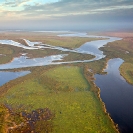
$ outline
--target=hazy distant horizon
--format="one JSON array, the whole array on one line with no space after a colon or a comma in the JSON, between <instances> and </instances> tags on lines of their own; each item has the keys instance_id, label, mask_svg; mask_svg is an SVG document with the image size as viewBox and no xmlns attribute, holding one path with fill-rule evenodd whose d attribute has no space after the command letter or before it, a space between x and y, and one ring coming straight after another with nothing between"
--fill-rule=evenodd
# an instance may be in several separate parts
<instances>
[{"instance_id":1,"label":"hazy distant horizon","mask_svg":"<svg viewBox=\"0 0 133 133\"><path fill-rule=\"evenodd\" d=\"M90 28L82 29L77 29L79 28L73 29L64 29L66 28L62 29L64 28L56 29L58 28L49 29L45 29L37 28L39 29L35 28L36 29L29 28L25 28L21 29L17 28L0 28L0 32L133 32L133 28L131 27L127 27L129 28L110 28L106 29L98 28L92 28L88 29Z\"/></svg>"}]
</instances>

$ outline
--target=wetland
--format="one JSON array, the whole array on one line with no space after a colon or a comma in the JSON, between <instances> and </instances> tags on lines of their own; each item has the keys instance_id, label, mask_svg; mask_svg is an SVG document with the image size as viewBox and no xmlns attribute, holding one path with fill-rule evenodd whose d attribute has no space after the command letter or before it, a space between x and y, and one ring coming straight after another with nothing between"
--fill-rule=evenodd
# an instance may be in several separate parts
<instances>
[{"instance_id":1,"label":"wetland","mask_svg":"<svg viewBox=\"0 0 133 133\"><path fill-rule=\"evenodd\" d=\"M14 77L12 81L8 82L9 80L3 82L3 84L0 88L0 94L1 104L0 108L1 116L0 123L4 123L0 127L0 131L4 133L8 131L14 133L22 131L25 132L59 132L57 133L64 132L104 132L108 133L119 132L125 133L128 131L132 131L130 124L133 110L131 107L132 103L132 86L127 83L129 75L132 80L131 67L128 70L122 65L127 63L131 65L132 55L132 51L128 47L132 41L123 39L119 36L117 37L103 36L91 36L86 33L73 33L69 34L49 33L42 33L38 34L34 33L10 33L10 32L4 35L0 35L0 52L1 63L0 67L1 71L2 79L8 79L8 74L2 74L5 69L10 73L13 73L23 77L12 76ZM103 72L108 60L109 60L107 69ZM24 70L22 74L18 74L20 70ZM129 114L127 108L130 107L131 110ZM33 114L38 115L36 120ZM100 89L100 98L99 95L99 91L98 86ZM35 122L30 122L31 118ZM110 61L111 58L115 58ZM126 77L124 73L128 75ZM103 75L97 75L99 74L105 74ZM120 68L120 74L119 71L119 66ZM123 77L119 75L123 75ZM19 39L24 38L26 39Z\"/></svg>"}]
</instances>

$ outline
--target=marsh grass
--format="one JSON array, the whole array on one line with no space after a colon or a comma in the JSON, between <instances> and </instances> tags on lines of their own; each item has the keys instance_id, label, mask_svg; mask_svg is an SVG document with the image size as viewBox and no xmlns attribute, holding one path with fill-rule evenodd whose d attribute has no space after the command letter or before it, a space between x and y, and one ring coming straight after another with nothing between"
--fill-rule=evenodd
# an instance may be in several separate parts
<instances>
[{"instance_id":1,"label":"marsh grass","mask_svg":"<svg viewBox=\"0 0 133 133\"><path fill-rule=\"evenodd\" d=\"M95 38L81 37L64 37L54 36L56 35L52 36L48 36L50 35L46 36L44 35L40 36L36 35L37 36L26 36L26 39L29 39L30 41L37 42L42 42L43 44L47 44L55 46L58 46L66 48L74 49L79 47L85 43L88 42L92 41L99 40L99 38ZM20 42L19 39L18 41ZM101 37L100 39L102 39Z\"/></svg>"},{"instance_id":2,"label":"marsh grass","mask_svg":"<svg viewBox=\"0 0 133 133\"><path fill-rule=\"evenodd\" d=\"M122 76L126 79L128 83L133 84L133 63L123 63L120 67L120 71Z\"/></svg>"},{"instance_id":3,"label":"marsh grass","mask_svg":"<svg viewBox=\"0 0 133 133\"><path fill-rule=\"evenodd\" d=\"M0 56L0 64L4 64L9 62L15 57L17 57L21 54L19 53L23 53L23 49L21 48L16 47L12 46L8 45L10 46L5 45L7 46L3 45L0 45L0 54L3 54L1 55Z\"/></svg>"},{"instance_id":4,"label":"marsh grass","mask_svg":"<svg viewBox=\"0 0 133 133\"><path fill-rule=\"evenodd\" d=\"M65 87L69 86L75 90L77 89L77 90L81 88L81 89L85 89L84 90L89 88L89 85L82 73L82 69L78 67L74 66L62 66L64 67L59 67L54 69L51 71L47 71L45 74L45 75L54 79L58 82L61 82L59 83L64 84Z\"/></svg>"},{"instance_id":5,"label":"marsh grass","mask_svg":"<svg viewBox=\"0 0 133 133\"><path fill-rule=\"evenodd\" d=\"M132 42L133 44L133 40L132 36L131 38L126 37L128 38L125 38L122 40L109 43L105 47L101 48L104 52L105 56L106 54L107 56L106 58L110 59L111 58L121 58L125 61L124 62L120 67L120 73L126 80L128 82L131 84L133 84L133 68L132 70L133 66L133 46Z\"/></svg>"},{"instance_id":6,"label":"marsh grass","mask_svg":"<svg viewBox=\"0 0 133 133\"><path fill-rule=\"evenodd\" d=\"M29 41L37 42L41 42L45 44L49 44L55 46L60 46L65 48L74 49L79 47L83 44L90 41L98 40L98 38L88 38L70 37L66 37L50 36L46 34L40 34L40 36L37 34L33 34L33 36L32 36L29 34L27 34L27 36L23 34L18 33L18 35L15 33L8 33L6 36L6 34L2 36L3 35L0 35L0 39L10 39L20 43L24 45L27 45L23 39L20 38L23 38L31 40ZM86 59L84 60L94 58L94 56L90 55L84 55L76 53L63 52L58 50L52 49L34 50L28 50L21 48L13 46L8 45L0 45L0 54L4 54L7 56L0 56L0 64L4 64L9 62L15 57L20 56L20 53L27 53L27 56L30 58L36 58L43 57L51 55L62 54L69 54L69 56L65 58L65 61L81 60Z\"/></svg>"},{"instance_id":7,"label":"marsh grass","mask_svg":"<svg viewBox=\"0 0 133 133\"><path fill-rule=\"evenodd\" d=\"M0 105L0 131L1 133L5 133L5 129L4 131L5 125L5 119L4 121L7 111L5 110L7 109L3 107L5 106Z\"/></svg>"},{"instance_id":8,"label":"marsh grass","mask_svg":"<svg viewBox=\"0 0 133 133\"><path fill-rule=\"evenodd\" d=\"M10 105L14 111L19 112L24 111L22 110L27 110L27 112L30 112L39 108L48 108L55 114L55 118L52 121L53 125L53 129L52 132L54 133L71 132L75 133L80 132L80 133L95 132L102 132L111 133L116 132L112 125L111 121L109 120L107 115L103 111L103 109L99 103L99 102L98 98L94 95L93 91L90 91L90 85L87 81L83 75L83 68L82 68L75 66L55 66L57 67L52 67L47 70L43 69L44 68L38 69L37 68L36 73L32 73L27 76L31 75L31 78L29 78L23 82L22 82L11 87L3 97L1 97L1 103L5 103L6 105ZM70 90L65 90L66 86L69 86ZM76 88L80 88L78 90L74 89ZM48 83L47 80L51 80ZM50 85L48 87L48 84L52 84ZM84 88L89 88L87 89Z\"/></svg>"},{"instance_id":9,"label":"marsh grass","mask_svg":"<svg viewBox=\"0 0 133 133\"><path fill-rule=\"evenodd\" d=\"M67 57L66 55L63 59L63 61L71 61L84 60L89 60L95 57L95 56L87 54L74 53L70 52L70 54L69 52Z\"/></svg>"}]
</instances>

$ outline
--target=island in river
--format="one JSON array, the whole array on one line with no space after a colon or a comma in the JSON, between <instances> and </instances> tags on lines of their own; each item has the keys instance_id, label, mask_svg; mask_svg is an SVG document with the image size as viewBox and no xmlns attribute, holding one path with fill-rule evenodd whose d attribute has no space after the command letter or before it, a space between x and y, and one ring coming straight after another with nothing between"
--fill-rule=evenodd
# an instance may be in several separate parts
<instances>
[{"instance_id":1,"label":"island in river","mask_svg":"<svg viewBox=\"0 0 133 133\"><path fill-rule=\"evenodd\" d=\"M97 36L90 36L85 33L65 33L62 35L55 33L38 33L32 32L28 33L24 32L11 32L5 33L6 32L0 34L0 59L0 66L1 72L4 68L9 71L31 71L28 75L18 78L7 83L0 87L1 104L0 108L1 114L1 118L0 122L3 123L0 127L1 132L32 132L30 131L37 132L75 132L103 132L110 133L122 131L121 129L118 131L120 127L118 123L114 123L112 119L106 111L106 102L104 107L104 105L99 96L99 89L94 84L94 74L98 73L102 73L102 71L105 67L109 59L118 57L123 59L125 61L132 59L132 55L128 59L130 50L123 44L121 47L120 43L124 41L121 37ZM125 52L126 54L122 56L120 53ZM114 48L115 43L118 43L117 47ZM126 43L130 43L127 40Z\"/></svg>"}]
</instances>

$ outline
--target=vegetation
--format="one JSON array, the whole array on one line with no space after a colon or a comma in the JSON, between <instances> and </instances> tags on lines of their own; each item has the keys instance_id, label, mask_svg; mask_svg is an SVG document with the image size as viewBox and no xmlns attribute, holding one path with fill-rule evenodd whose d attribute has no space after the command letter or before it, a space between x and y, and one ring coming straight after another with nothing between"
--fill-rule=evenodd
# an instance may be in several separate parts
<instances>
[{"instance_id":1,"label":"vegetation","mask_svg":"<svg viewBox=\"0 0 133 133\"><path fill-rule=\"evenodd\" d=\"M41 133L49 132L57 133L68 132L78 133L76 132L85 133L91 132L108 133L113 133L117 132L104 107L101 101L100 101L98 88L93 84L94 79L93 74L97 73L101 73L106 63L109 58L119 56L119 51L118 53L114 50L115 44L113 44L111 50L108 46L103 48L106 55L107 53L107 58L89 63L77 63L66 65L46 66L27 68L22 69L27 69L31 71L31 73L23 77L14 80L7 83L0 87L0 95L1 101L0 112L1 116L0 123L0 132L6 132L7 130L12 133L27 132L36 132ZM88 38L66 37L60 37L41 34L36 36L33 32L31 35L27 34L14 34L8 33L8 35L4 34L3 36L0 36L1 39L4 38L12 39L25 45L27 45L23 40L18 38L25 38L31 41L37 41L50 44L55 46L59 46L68 48L73 49L78 47L82 44L88 41L96 40L96 38ZM34 58L42 57L50 55L58 54L62 54L61 51L49 49L43 50L26 50L22 48L0 45L0 53L7 55L5 56L0 56L1 60L0 61L1 64L11 61L14 57L19 56L23 53L27 53L27 57ZM63 54L70 54L64 58L64 61L84 60L88 60L95 57L94 56L83 54L63 52ZM21 70L19 69L13 69L16 70Z\"/></svg>"},{"instance_id":2,"label":"vegetation","mask_svg":"<svg viewBox=\"0 0 133 133\"><path fill-rule=\"evenodd\" d=\"M87 38L83 37L84 38L80 37L62 37L56 36L61 33L56 34L58 33L37 33L29 32L31 33L25 32L8 32L4 34L2 34L4 33L0 34L0 39L10 39L21 43L25 45L27 45L21 38L27 39L34 42L42 42L43 44L47 44L55 46L59 46L72 49L80 47L81 45L85 43L90 41L99 40L99 38L91 38L85 37Z\"/></svg>"},{"instance_id":3,"label":"vegetation","mask_svg":"<svg viewBox=\"0 0 133 133\"><path fill-rule=\"evenodd\" d=\"M122 40L109 43L105 47L101 48L104 52L105 56L106 54L108 59L113 58L121 58L125 61L120 67L120 72L123 77L130 83L133 84L133 68L132 70L133 66L133 51L132 47L133 47L132 43L133 43L132 37L128 37L123 39Z\"/></svg>"},{"instance_id":4,"label":"vegetation","mask_svg":"<svg viewBox=\"0 0 133 133\"><path fill-rule=\"evenodd\" d=\"M131 84L133 84L133 63L123 63L120 67L120 71L122 76Z\"/></svg>"},{"instance_id":5,"label":"vegetation","mask_svg":"<svg viewBox=\"0 0 133 133\"><path fill-rule=\"evenodd\" d=\"M5 117L7 113L6 108L3 107L5 106L0 105L0 131L1 133L5 133Z\"/></svg>"},{"instance_id":6,"label":"vegetation","mask_svg":"<svg viewBox=\"0 0 133 133\"><path fill-rule=\"evenodd\" d=\"M84 60L89 60L95 57L96 56L86 54L74 53L71 52L67 55L69 56L64 57L63 60L64 61L71 61Z\"/></svg>"},{"instance_id":7,"label":"vegetation","mask_svg":"<svg viewBox=\"0 0 133 133\"><path fill-rule=\"evenodd\" d=\"M99 100L95 94L90 90L92 83L88 83L86 79L83 75L83 69L76 66L55 66L53 67L47 67L35 68L32 73L24 77L20 78L21 82L19 84L15 84L7 87L11 88L1 97L1 103L11 106L12 110L16 112L21 112L25 110L30 113L33 109L34 110L41 108L47 108L51 109L55 116L53 120L51 121L53 126L52 128L52 132L79 132L96 132L100 131L109 133L116 132L114 128L111 126L111 122L108 117L103 111L101 104L99 104ZM41 126L43 129L42 125Z\"/></svg>"},{"instance_id":8,"label":"vegetation","mask_svg":"<svg viewBox=\"0 0 133 133\"><path fill-rule=\"evenodd\" d=\"M63 86L66 87L74 89L73 91L76 91L74 90L79 91L80 89L80 88L85 90L89 89L88 85L89 85L82 74L82 69L78 67L74 66L76 67L72 66L63 66L65 67L60 67L53 69L51 70L53 71L48 71L44 74L49 78L52 78L53 80L55 79L57 83L61 82L61 84L65 84ZM58 88L62 87L61 86L59 87Z\"/></svg>"},{"instance_id":9,"label":"vegetation","mask_svg":"<svg viewBox=\"0 0 133 133\"><path fill-rule=\"evenodd\" d=\"M83 44L89 41L97 40L99 38L87 38L69 37L64 37L52 36L54 35L53 33L51 37L51 35L47 34L40 34L38 35L33 33L27 34L29 33L14 33L10 32L1 35L0 33L0 39L10 39L20 43L24 45L27 45L25 41L22 39L19 38L25 38L31 40L29 41L37 42L41 42L45 44L51 44L49 45L59 46L71 49L77 48L81 46ZM52 55L58 54L62 54L62 51L57 50L53 49L37 50L28 50L21 48L8 45L1 45L0 48L0 54L3 54L1 55L0 56L0 64L4 64L11 61L13 58L21 55L21 53L27 53L27 56L30 58L37 58ZM83 55L75 53L63 52L63 54L70 54L69 56L64 59L67 61L72 61L76 59L76 60L80 59L83 60L83 58L86 59L90 59L94 57L95 56L89 55Z\"/></svg>"},{"instance_id":10,"label":"vegetation","mask_svg":"<svg viewBox=\"0 0 133 133\"><path fill-rule=\"evenodd\" d=\"M132 45L130 45L130 43L126 41L122 40L117 41L108 43L105 47L99 48L102 50L103 50L105 55L107 55L107 58L121 58L127 62L130 62L131 61L133 56Z\"/></svg>"},{"instance_id":11,"label":"vegetation","mask_svg":"<svg viewBox=\"0 0 133 133\"><path fill-rule=\"evenodd\" d=\"M0 132L3 133L18 133L22 132L26 133L31 132L41 132L43 133L48 132L52 132L52 126L53 126L51 122L54 117L54 114L47 108L35 110L30 113L28 113L25 111L24 111L20 113L13 112L7 105L7 107L4 105L0 105Z\"/></svg>"},{"instance_id":12,"label":"vegetation","mask_svg":"<svg viewBox=\"0 0 133 133\"><path fill-rule=\"evenodd\" d=\"M14 57L18 57L19 56L23 53L24 53L24 52L23 48L21 48L9 45L0 45L0 64L4 64L10 62Z\"/></svg>"},{"instance_id":13,"label":"vegetation","mask_svg":"<svg viewBox=\"0 0 133 133\"><path fill-rule=\"evenodd\" d=\"M72 37L58 37L52 36L54 37L48 37L41 39L41 42L45 44L51 44L49 45L59 46L67 48L74 49L79 47L83 44L87 42L94 41L95 40L99 40L96 38L86 38Z\"/></svg>"}]
</instances>

